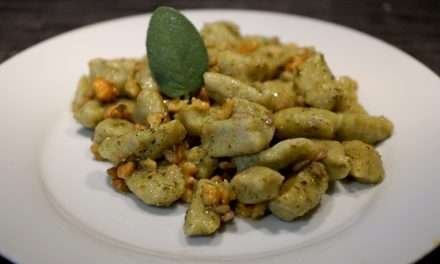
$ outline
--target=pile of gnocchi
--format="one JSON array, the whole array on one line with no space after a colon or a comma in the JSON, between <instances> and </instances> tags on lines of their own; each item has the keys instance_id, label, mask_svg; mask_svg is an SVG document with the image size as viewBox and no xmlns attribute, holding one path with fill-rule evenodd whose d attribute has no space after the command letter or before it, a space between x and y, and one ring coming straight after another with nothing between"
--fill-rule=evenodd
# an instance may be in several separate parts
<instances>
[{"instance_id":1,"label":"pile of gnocchi","mask_svg":"<svg viewBox=\"0 0 440 264\"><path fill-rule=\"evenodd\" d=\"M368 184L377 184L383 180L384 170L381 157L373 146L393 135L393 125L386 117L369 115L358 101L356 82L348 77L334 77L322 54L313 48L281 43L277 38L242 35L234 23L221 21L205 25L200 32L208 52L210 69L203 75L204 85L196 94L176 99L168 98L161 93L148 67L148 58L134 59L94 59L89 62L89 74L80 78L72 105L74 117L83 126L93 130L91 151L97 160L110 161L113 165L107 172L115 190L122 193L130 193L150 206L168 207L180 201L188 205L183 228L185 234L191 236L212 235L236 216L257 219L271 214L284 221L293 221L307 214L320 203L322 197L333 182L349 179Z\"/></svg>"}]
</instances>

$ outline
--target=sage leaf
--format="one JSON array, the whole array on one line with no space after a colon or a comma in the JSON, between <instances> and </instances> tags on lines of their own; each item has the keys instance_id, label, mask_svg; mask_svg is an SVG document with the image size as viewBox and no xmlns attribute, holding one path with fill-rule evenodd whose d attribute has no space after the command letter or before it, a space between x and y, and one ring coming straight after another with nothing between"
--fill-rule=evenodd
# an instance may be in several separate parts
<instances>
[{"instance_id":1,"label":"sage leaf","mask_svg":"<svg viewBox=\"0 0 440 264\"><path fill-rule=\"evenodd\" d=\"M178 11L169 7L159 7L154 11L149 23L146 44L149 65L154 78L158 84L161 92L170 97L178 97L191 94L198 90L203 84L203 73L208 69L208 57L206 48L202 39L199 33L192 23L182 14Z\"/></svg>"}]
</instances>

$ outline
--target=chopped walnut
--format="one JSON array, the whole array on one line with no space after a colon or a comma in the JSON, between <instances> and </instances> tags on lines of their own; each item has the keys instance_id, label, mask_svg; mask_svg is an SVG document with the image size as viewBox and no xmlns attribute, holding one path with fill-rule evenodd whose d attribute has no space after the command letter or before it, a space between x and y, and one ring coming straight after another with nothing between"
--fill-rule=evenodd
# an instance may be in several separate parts
<instances>
[{"instance_id":1,"label":"chopped walnut","mask_svg":"<svg viewBox=\"0 0 440 264\"><path fill-rule=\"evenodd\" d=\"M188 151L189 147L188 143L186 141L181 143L177 145L176 146L176 153L178 161L179 164L185 157L186 152Z\"/></svg>"},{"instance_id":2,"label":"chopped walnut","mask_svg":"<svg viewBox=\"0 0 440 264\"><path fill-rule=\"evenodd\" d=\"M93 85L96 99L102 102L109 102L113 101L118 97L119 93L116 87L111 83L102 78L97 77L93 82Z\"/></svg>"},{"instance_id":3,"label":"chopped walnut","mask_svg":"<svg viewBox=\"0 0 440 264\"><path fill-rule=\"evenodd\" d=\"M117 167L112 167L108 169L107 170L108 177L109 176L113 178L116 178L117 176Z\"/></svg>"},{"instance_id":4,"label":"chopped walnut","mask_svg":"<svg viewBox=\"0 0 440 264\"><path fill-rule=\"evenodd\" d=\"M148 159L141 161L140 164L143 168L149 171L156 171L157 167L157 165L156 161L153 160L149 158Z\"/></svg>"},{"instance_id":5,"label":"chopped walnut","mask_svg":"<svg viewBox=\"0 0 440 264\"><path fill-rule=\"evenodd\" d=\"M212 206L220 204L221 200L221 194L217 187L214 185L203 185L202 196L203 203L208 206Z\"/></svg>"},{"instance_id":6,"label":"chopped walnut","mask_svg":"<svg viewBox=\"0 0 440 264\"><path fill-rule=\"evenodd\" d=\"M188 203L191 201L194 192L194 188L196 184L196 180L194 177L190 176L185 176L184 174L185 178L185 191L181 198L184 201Z\"/></svg>"},{"instance_id":7,"label":"chopped walnut","mask_svg":"<svg viewBox=\"0 0 440 264\"><path fill-rule=\"evenodd\" d=\"M234 216L234 212L231 209L229 203L232 197L231 192L227 184L227 182L223 181L216 181L212 184L205 184L202 188L201 197L203 204L218 214L219 214L223 222L226 222L232 220Z\"/></svg>"},{"instance_id":8,"label":"chopped walnut","mask_svg":"<svg viewBox=\"0 0 440 264\"><path fill-rule=\"evenodd\" d=\"M144 130L148 129L148 127L144 125L137 123L135 123L134 126L136 130Z\"/></svg>"},{"instance_id":9,"label":"chopped walnut","mask_svg":"<svg viewBox=\"0 0 440 264\"><path fill-rule=\"evenodd\" d=\"M210 107L210 106L209 102L203 101L197 98L193 97L191 100L191 105L193 105L196 109L204 111L204 110L208 110Z\"/></svg>"},{"instance_id":10,"label":"chopped walnut","mask_svg":"<svg viewBox=\"0 0 440 264\"><path fill-rule=\"evenodd\" d=\"M209 103L209 98L208 93L205 87L202 87L199 92L197 96L197 98L201 100Z\"/></svg>"},{"instance_id":11,"label":"chopped walnut","mask_svg":"<svg viewBox=\"0 0 440 264\"><path fill-rule=\"evenodd\" d=\"M185 191L181 198L184 202L188 203L192 201L191 200L194 192L194 190L197 180L192 176L197 172L197 168L193 163L189 162L185 162L181 165L181 169L184 176L185 182Z\"/></svg>"},{"instance_id":12,"label":"chopped walnut","mask_svg":"<svg viewBox=\"0 0 440 264\"><path fill-rule=\"evenodd\" d=\"M301 61L295 58L291 58L293 59L289 61L285 66L285 70L289 71L293 71L296 70L297 66L299 66L300 62Z\"/></svg>"},{"instance_id":13,"label":"chopped walnut","mask_svg":"<svg viewBox=\"0 0 440 264\"><path fill-rule=\"evenodd\" d=\"M220 205L213 208L213 209L216 213L221 214L225 214L230 211L231 211L231 209L229 205Z\"/></svg>"},{"instance_id":14,"label":"chopped walnut","mask_svg":"<svg viewBox=\"0 0 440 264\"><path fill-rule=\"evenodd\" d=\"M233 211L230 211L225 214L221 216L222 223L223 222L227 222L231 221L234 217L235 215Z\"/></svg>"},{"instance_id":15,"label":"chopped walnut","mask_svg":"<svg viewBox=\"0 0 440 264\"><path fill-rule=\"evenodd\" d=\"M185 179L186 186L189 188L194 189L194 187L196 183L196 179L194 177L190 176L186 176Z\"/></svg>"},{"instance_id":16,"label":"chopped walnut","mask_svg":"<svg viewBox=\"0 0 440 264\"><path fill-rule=\"evenodd\" d=\"M208 206L215 206L229 204L230 200L233 200L233 195L230 190L224 182L216 182L216 184L214 185L208 184L203 186L202 193L202 199L204 204Z\"/></svg>"},{"instance_id":17,"label":"chopped walnut","mask_svg":"<svg viewBox=\"0 0 440 264\"><path fill-rule=\"evenodd\" d=\"M152 113L148 115L147 120L147 121L151 128L152 127L156 127L158 126L165 121L167 117L167 113L157 112L156 113Z\"/></svg>"},{"instance_id":18,"label":"chopped walnut","mask_svg":"<svg viewBox=\"0 0 440 264\"><path fill-rule=\"evenodd\" d=\"M129 191L128 187L123 179L115 177L114 179L113 177L111 183L113 187L116 191L123 193L125 193L129 192Z\"/></svg>"},{"instance_id":19,"label":"chopped walnut","mask_svg":"<svg viewBox=\"0 0 440 264\"><path fill-rule=\"evenodd\" d=\"M223 180L223 178L221 176L217 175L216 175L212 177L211 180L217 182L222 182Z\"/></svg>"},{"instance_id":20,"label":"chopped walnut","mask_svg":"<svg viewBox=\"0 0 440 264\"><path fill-rule=\"evenodd\" d=\"M259 46L257 42L253 40L243 40L245 41L241 41L238 47L238 52L244 54L248 54L254 52L258 47Z\"/></svg>"},{"instance_id":21,"label":"chopped walnut","mask_svg":"<svg viewBox=\"0 0 440 264\"><path fill-rule=\"evenodd\" d=\"M285 70L289 71L293 71L297 69L299 65L303 64L306 60L310 57L311 53L309 49L302 49L299 54L298 54L291 59L285 66Z\"/></svg>"},{"instance_id":22,"label":"chopped walnut","mask_svg":"<svg viewBox=\"0 0 440 264\"><path fill-rule=\"evenodd\" d=\"M127 162L122 164L117 167L117 177L125 180L129 178L134 171L135 169L135 163L131 161L129 161Z\"/></svg>"},{"instance_id":23,"label":"chopped walnut","mask_svg":"<svg viewBox=\"0 0 440 264\"><path fill-rule=\"evenodd\" d=\"M265 203L251 204L253 205L248 204L238 203L235 209L235 213L240 216L242 217L255 219L260 218L264 215L267 208L267 203L263 202Z\"/></svg>"},{"instance_id":24,"label":"chopped walnut","mask_svg":"<svg viewBox=\"0 0 440 264\"><path fill-rule=\"evenodd\" d=\"M169 100L165 102L167 106L168 111L174 113L181 111L187 104L188 106L188 102L187 100L173 99L174 100Z\"/></svg>"},{"instance_id":25,"label":"chopped walnut","mask_svg":"<svg viewBox=\"0 0 440 264\"><path fill-rule=\"evenodd\" d=\"M164 151L164 156L167 161L174 164L178 164L182 162L184 158L186 150L188 149L188 145L187 143L183 143L174 146L170 149Z\"/></svg>"},{"instance_id":26,"label":"chopped walnut","mask_svg":"<svg viewBox=\"0 0 440 264\"><path fill-rule=\"evenodd\" d=\"M124 179L119 177L118 173L119 167L115 167L117 166L107 169L107 173L111 178L111 184L114 189L119 192L124 193L129 192L128 186L126 184Z\"/></svg>"},{"instance_id":27,"label":"chopped walnut","mask_svg":"<svg viewBox=\"0 0 440 264\"><path fill-rule=\"evenodd\" d=\"M182 172L184 175L193 176L197 173L198 169L196 165L192 162L185 161L187 162L184 162L180 165Z\"/></svg>"},{"instance_id":28,"label":"chopped walnut","mask_svg":"<svg viewBox=\"0 0 440 264\"><path fill-rule=\"evenodd\" d=\"M124 104L114 104L116 105L109 106L106 110L104 114L104 118L112 118L125 119L129 120L131 119L131 115L128 111L127 106Z\"/></svg>"},{"instance_id":29,"label":"chopped walnut","mask_svg":"<svg viewBox=\"0 0 440 264\"><path fill-rule=\"evenodd\" d=\"M224 188L221 193L221 200L222 204L229 204L230 200L232 200L232 198L233 198L229 189Z\"/></svg>"},{"instance_id":30,"label":"chopped walnut","mask_svg":"<svg viewBox=\"0 0 440 264\"><path fill-rule=\"evenodd\" d=\"M234 108L234 104L232 99L228 98L219 109L216 110L216 117L221 120L228 119L232 114Z\"/></svg>"},{"instance_id":31,"label":"chopped walnut","mask_svg":"<svg viewBox=\"0 0 440 264\"><path fill-rule=\"evenodd\" d=\"M163 154L165 159L170 163L176 164L177 163L176 160L177 160L175 151L172 148L170 149L165 150Z\"/></svg>"},{"instance_id":32,"label":"chopped walnut","mask_svg":"<svg viewBox=\"0 0 440 264\"><path fill-rule=\"evenodd\" d=\"M98 151L98 146L99 148L98 144L94 143L93 143L90 148L91 151L94 156L95 159L100 161L104 160L100 155Z\"/></svg>"}]
</instances>

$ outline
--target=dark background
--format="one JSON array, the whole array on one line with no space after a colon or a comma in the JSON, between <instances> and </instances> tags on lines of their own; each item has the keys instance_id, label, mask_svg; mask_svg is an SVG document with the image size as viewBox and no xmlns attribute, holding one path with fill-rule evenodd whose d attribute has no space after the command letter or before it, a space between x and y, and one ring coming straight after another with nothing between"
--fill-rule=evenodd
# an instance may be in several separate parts
<instances>
[{"instance_id":1,"label":"dark background","mask_svg":"<svg viewBox=\"0 0 440 264\"><path fill-rule=\"evenodd\" d=\"M253 0L199 0L187 1L183 0L165 1L131 0L116 0L112 1L100 0L40 0L9 0L0 0L0 63L26 48L43 40L72 29L95 22L129 15L149 12L159 5L168 5L179 9L190 8L232 8L266 10L303 15L337 23L354 28L372 35L398 47L418 59L438 74L440 74L440 0L391 0L387 1L369 0L364 1L348 0L322 0L318 1L310 0L301 1ZM434 255L439 255L438 249L423 259L420 263L435 263Z\"/></svg>"},{"instance_id":2,"label":"dark background","mask_svg":"<svg viewBox=\"0 0 440 264\"><path fill-rule=\"evenodd\" d=\"M418 59L440 75L440 0L390 0L386 1L370 0L318 0L286 1L268 0L197 0L187 1L183 0L165 1L133 0L116 0L112 1L100 0L14 0L0 0L0 63L24 49L36 43L65 31L96 22L123 16L148 12L152 11L156 6L165 4L178 8L233 8L267 10L304 15L338 23L360 30L382 39L400 48Z\"/></svg>"}]
</instances>

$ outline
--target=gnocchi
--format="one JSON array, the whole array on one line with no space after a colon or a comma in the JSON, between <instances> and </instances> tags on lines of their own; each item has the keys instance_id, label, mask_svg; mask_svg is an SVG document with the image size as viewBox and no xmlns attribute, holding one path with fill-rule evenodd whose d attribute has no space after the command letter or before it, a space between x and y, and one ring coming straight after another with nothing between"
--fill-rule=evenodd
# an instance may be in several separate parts
<instances>
[{"instance_id":1,"label":"gnocchi","mask_svg":"<svg viewBox=\"0 0 440 264\"><path fill-rule=\"evenodd\" d=\"M162 93L150 70L148 56L137 59L94 59L89 62L89 73L80 78L71 105L74 118L83 126L94 131L91 149L96 159L111 162L113 167L107 171L114 189L121 193L130 193L149 206L168 207L178 203L188 204L182 231L189 236L201 236L212 235L237 216L256 220L271 214L284 221L293 221L313 212L322 201L329 185L336 181L343 183L347 177L361 183L376 184L384 180L385 172L381 157L374 145L391 137L394 127L387 117L369 115L358 98L358 83L349 77L336 77L331 71L323 54L313 48L283 43L276 38L242 35L238 26L230 22L222 21L207 24L200 30L208 55L208 70L203 74L204 86L192 94L178 98L170 98Z\"/></svg>"}]
</instances>

